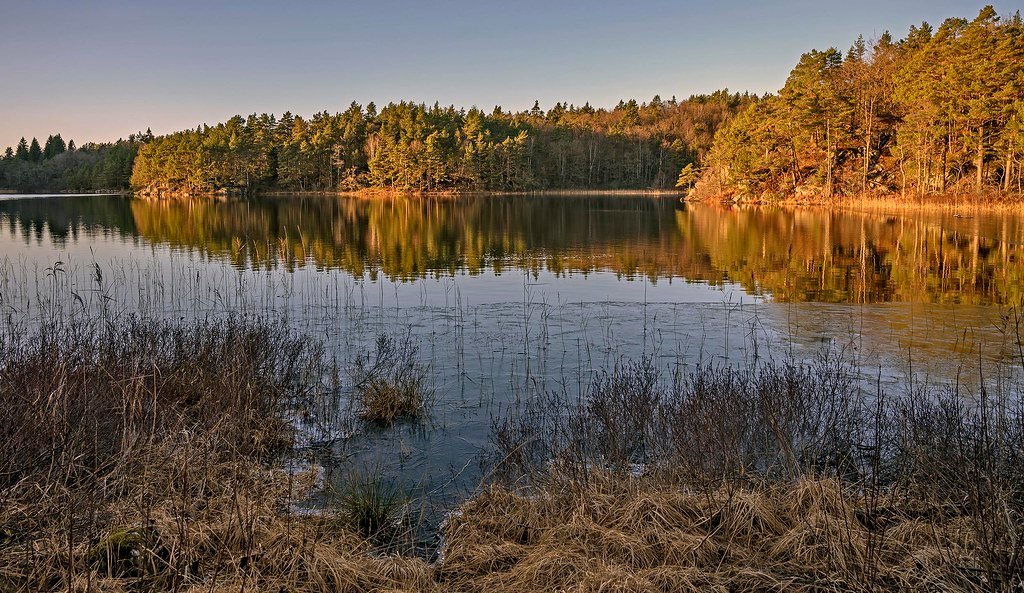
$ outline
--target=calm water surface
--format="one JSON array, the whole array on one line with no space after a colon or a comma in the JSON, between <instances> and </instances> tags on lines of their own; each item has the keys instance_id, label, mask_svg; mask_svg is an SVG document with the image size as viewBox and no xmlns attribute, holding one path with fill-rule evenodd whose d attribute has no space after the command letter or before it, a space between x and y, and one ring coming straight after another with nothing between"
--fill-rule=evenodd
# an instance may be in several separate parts
<instances>
[{"instance_id":1,"label":"calm water surface","mask_svg":"<svg viewBox=\"0 0 1024 593\"><path fill-rule=\"evenodd\" d=\"M896 383L913 372L939 382L1012 360L1017 350L1009 312L1024 290L1024 219L1006 215L881 214L817 209L734 208L681 204L676 199L639 196L588 197L469 196L456 199L372 199L288 196L240 201L146 201L118 196L0 196L0 306L9 317L27 322L63 305L169 317L204 318L234 313L276 316L324 341L343 367L368 352L380 331L412 338L429 370L436 402L431 425L370 429L354 423L337 428L336 456L381 464L422 492L441 493L473 483L475 456L485 444L492 419L540 389L584 393L594 373L609 369L625 357L655 355L667 371L709 360L741 363L767 357L808 357L828 346L842 348L862 363L865 373Z\"/></svg>"}]
</instances>

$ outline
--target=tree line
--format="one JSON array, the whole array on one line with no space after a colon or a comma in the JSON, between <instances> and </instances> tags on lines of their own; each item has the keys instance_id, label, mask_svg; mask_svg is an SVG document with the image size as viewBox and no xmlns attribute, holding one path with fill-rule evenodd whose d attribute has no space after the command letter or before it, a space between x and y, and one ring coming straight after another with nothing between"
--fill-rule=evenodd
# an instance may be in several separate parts
<instances>
[{"instance_id":1,"label":"tree line","mask_svg":"<svg viewBox=\"0 0 1024 593\"><path fill-rule=\"evenodd\" d=\"M42 148L35 137L29 142L23 137L15 148L7 147L0 161L0 189L20 191L77 191L124 190L129 188L132 170L139 147L145 143L153 140L153 134L148 130L111 143L87 143L77 148L73 140L65 142L60 134L49 136Z\"/></svg>"},{"instance_id":2,"label":"tree line","mask_svg":"<svg viewBox=\"0 0 1024 593\"><path fill-rule=\"evenodd\" d=\"M512 113L496 106L489 114L475 107L469 110L408 102L392 103L378 110L372 102L365 107L355 103L339 114L319 113L307 119L287 112L279 117L266 114L233 117L225 122L155 138L141 145L130 182L137 191L202 193L221 189L327 191L383 188L412 191L573 189L578 188L672 188L683 165L698 161L709 150L716 130L753 97L721 91L680 101L654 97L650 102L623 101L610 110L559 103L544 112L538 103L530 110Z\"/></svg>"},{"instance_id":3,"label":"tree line","mask_svg":"<svg viewBox=\"0 0 1024 593\"><path fill-rule=\"evenodd\" d=\"M157 137L147 131L114 143L75 147L52 135L44 145L23 140L0 159L0 189L132 189L152 193L205 193L223 190L331 191L382 188L402 191L693 188L697 197L771 198L793 196L827 197L870 193L916 195L967 191L1024 194L1024 25L1019 12L1003 19L988 5L972 20L951 17L935 29L927 23L911 27L904 39L896 40L888 32L869 42L860 36L845 54L834 48L804 53L779 92L762 96L721 91L680 100L621 101L612 109L558 103L545 111L538 104L526 111L463 109L409 102L391 103L379 110L373 103L332 114L324 112L309 116L254 114Z\"/></svg>"},{"instance_id":4,"label":"tree line","mask_svg":"<svg viewBox=\"0 0 1024 593\"><path fill-rule=\"evenodd\" d=\"M767 198L796 195L834 196L867 193L900 193L908 196L964 191L1022 193L1022 156L1024 152L1024 24L1019 13L1001 19L989 5L972 20L951 17L935 29L927 23L911 27L906 37L896 42L888 32L868 43L861 36L845 54L834 48L804 54L779 92L756 101L721 129L703 165L696 195ZM680 181L696 181L696 175Z\"/></svg>"}]
</instances>

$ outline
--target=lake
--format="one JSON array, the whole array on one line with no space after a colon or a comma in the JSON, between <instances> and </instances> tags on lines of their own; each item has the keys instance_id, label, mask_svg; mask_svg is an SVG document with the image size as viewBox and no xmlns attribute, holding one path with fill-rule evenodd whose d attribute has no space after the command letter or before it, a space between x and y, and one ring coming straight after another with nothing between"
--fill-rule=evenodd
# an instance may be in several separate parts
<instances>
[{"instance_id":1,"label":"lake","mask_svg":"<svg viewBox=\"0 0 1024 593\"><path fill-rule=\"evenodd\" d=\"M413 341L435 399L429 423L372 429L350 419L317 436L332 443L335 460L378 464L419 492L441 497L472 485L479 476L475 462L487 445L491 422L534 394L551 390L576 398L597 374L633 357L653 356L668 375L700 363L745 364L766 358L803 360L828 347L841 349L863 369L865 382L897 383L913 376L930 381L977 381L979 365L998 377L1019 357L1012 306L1021 303L1024 275L1024 218L1003 214L956 215L933 212L876 213L816 208L764 208L682 204L678 199L637 194L608 196L556 195L473 195L454 198L377 198L282 196L223 201L149 201L121 196L0 196L0 308L19 324L68 308L172 318L213 319L229 314L271 316L323 342L343 370L339 399L351 395L344 370L370 350L380 332Z\"/></svg>"}]
</instances>

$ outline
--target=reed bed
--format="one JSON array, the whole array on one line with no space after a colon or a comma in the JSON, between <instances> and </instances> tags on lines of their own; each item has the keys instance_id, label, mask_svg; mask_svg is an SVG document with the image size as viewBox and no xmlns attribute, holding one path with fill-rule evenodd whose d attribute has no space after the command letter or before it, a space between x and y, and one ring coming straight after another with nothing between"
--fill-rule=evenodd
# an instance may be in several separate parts
<instances>
[{"instance_id":1,"label":"reed bed","mask_svg":"<svg viewBox=\"0 0 1024 593\"><path fill-rule=\"evenodd\" d=\"M109 299L94 296L103 316L69 314L77 305L41 308L31 324L11 315L0 337L0 592L15 591L737 591L1020 590L1024 561L1024 408L1020 386L1012 380L978 381L979 388L874 382L844 351L828 349L810 360L782 359L667 367L654 358L623 359L573 394L539 389L518 391L516 405L495 419L480 485L439 526L436 554L418 554L411 544L404 495L382 476L363 475L328 483L308 460L312 431L338 406L337 367L309 336L259 316L203 318L199 307L184 321L155 321L102 309ZM385 336L352 370L350 391L359 398L373 382L418 393L416 406L390 406L386 423L428 414L430 371L410 339ZM43 284L59 294L65 274L54 270Z\"/></svg>"},{"instance_id":2,"label":"reed bed","mask_svg":"<svg viewBox=\"0 0 1024 593\"><path fill-rule=\"evenodd\" d=\"M450 528L457 542L485 542L486 548L456 543L446 551L446 567L458 573L460 562L491 566L487 590L792 590L825 591L868 590L1019 591L1024 563L1024 401L1018 384L984 385L974 393L955 385L940 390L913 383L895 393L868 382L840 351L826 350L811 362L766 362L745 367L705 364L665 381L651 359L624 362L598 380L587 396L574 401L552 394L540 396L495 424L493 470L503 485L472 501Z\"/></svg>"},{"instance_id":3,"label":"reed bed","mask_svg":"<svg viewBox=\"0 0 1024 593\"><path fill-rule=\"evenodd\" d=\"M283 463L295 449L298 420L327 394L325 361L315 344L277 324L231 319L214 323L177 324L127 318L115 324L76 319L74 323L48 322L30 333L6 337L0 347L0 509L0 591L240 590L353 591L378 588L426 574L426 563L414 558L378 558L368 553L371 544L330 511L303 513L295 506L317 488L316 471L285 471Z\"/></svg>"}]
</instances>

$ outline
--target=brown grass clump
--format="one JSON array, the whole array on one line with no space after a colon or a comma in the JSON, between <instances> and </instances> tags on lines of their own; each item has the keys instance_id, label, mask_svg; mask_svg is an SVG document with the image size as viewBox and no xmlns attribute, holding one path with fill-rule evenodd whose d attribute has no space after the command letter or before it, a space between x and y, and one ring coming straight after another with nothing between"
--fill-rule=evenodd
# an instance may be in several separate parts
<instances>
[{"instance_id":1,"label":"brown grass clump","mask_svg":"<svg viewBox=\"0 0 1024 593\"><path fill-rule=\"evenodd\" d=\"M415 420L423 417L427 414L428 394L426 383L426 370L416 361L417 348L408 338L399 342L384 333L377 339L375 355L356 360L354 379L359 395L359 417L369 422L386 425L402 419Z\"/></svg>"},{"instance_id":2,"label":"brown grass clump","mask_svg":"<svg viewBox=\"0 0 1024 593\"><path fill-rule=\"evenodd\" d=\"M802 479L785 486L764 485L740 489L724 487L709 493L684 492L657 481L602 474L580 490L527 495L493 487L465 505L449 522L439 576L456 591L740 591L973 590L985 586L972 569L979 544L958 518L937 514L924 531L918 518L896 506L884 526L870 527L858 518L870 503L846 492L832 479Z\"/></svg>"},{"instance_id":3,"label":"brown grass clump","mask_svg":"<svg viewBox=\"0 0 1024 593\"><path fill-rule=\"evenodd\" d=\"M360 417L365 420L381 424L389 424L399 419L415 419L421 417L424 412L424 397L418 386L409 384L391 382L385 379L373 378L364 385L361 392L361 404Z\"/></svg>"}]
</instances>

